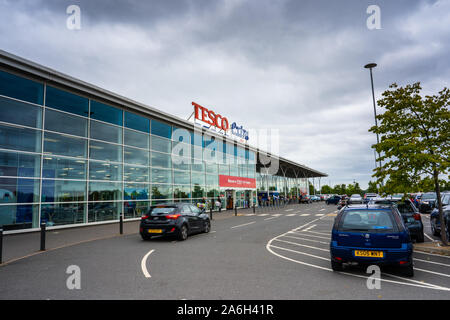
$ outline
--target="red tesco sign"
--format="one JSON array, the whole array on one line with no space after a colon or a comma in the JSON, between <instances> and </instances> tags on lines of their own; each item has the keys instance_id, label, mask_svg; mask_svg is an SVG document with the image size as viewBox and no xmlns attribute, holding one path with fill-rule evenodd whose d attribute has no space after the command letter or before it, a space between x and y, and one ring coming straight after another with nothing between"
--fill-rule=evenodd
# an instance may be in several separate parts
<instances>
[{"instance_id":1,"label":"red tesco sign","mask_svg":"<svg viewBox=\"0 0 450 320\"><path fill-rule=\"evenodd\" d=\"M220 114L216 114L215 112L204 107L194 102L192 102L193 107L194 105L195 113L195 118L206 123L214 126L225 131L229 130L229 123L226 117L222 117Z\"/></svg>"}]
</instances>

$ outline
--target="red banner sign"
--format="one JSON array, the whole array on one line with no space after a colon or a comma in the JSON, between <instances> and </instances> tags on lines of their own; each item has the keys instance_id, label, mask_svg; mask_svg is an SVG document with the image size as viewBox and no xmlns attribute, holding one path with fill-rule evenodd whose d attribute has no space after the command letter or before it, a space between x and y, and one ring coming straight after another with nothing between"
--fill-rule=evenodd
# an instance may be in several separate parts
<instances>
[{"instance_id":1,"label":"red banner sign","mask_svg":"<svg viewBox=\"0 0 450 320\"><path fill-rule=\"evenodd\" d=\"M219 186L222 187L241 188L252 189L256 188L256 179L231 176L223 175L219 175Z\"/></svg>"}]
</instances>

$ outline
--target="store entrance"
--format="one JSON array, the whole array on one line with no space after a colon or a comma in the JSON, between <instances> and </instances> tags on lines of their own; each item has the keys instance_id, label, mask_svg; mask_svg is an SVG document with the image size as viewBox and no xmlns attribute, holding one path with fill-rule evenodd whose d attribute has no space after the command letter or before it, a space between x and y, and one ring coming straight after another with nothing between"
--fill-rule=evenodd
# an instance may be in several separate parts
<instances>
[{"instance_id":1,"label":"store entrance","mask_svg":"<svg viewBox=\"0 0 450 320\"><path fill-rule=\"evenodd\" d=\"M234 194L233 190L226 190L226 209L229 210L234 209Z\"/></svg>"}]
</instances>

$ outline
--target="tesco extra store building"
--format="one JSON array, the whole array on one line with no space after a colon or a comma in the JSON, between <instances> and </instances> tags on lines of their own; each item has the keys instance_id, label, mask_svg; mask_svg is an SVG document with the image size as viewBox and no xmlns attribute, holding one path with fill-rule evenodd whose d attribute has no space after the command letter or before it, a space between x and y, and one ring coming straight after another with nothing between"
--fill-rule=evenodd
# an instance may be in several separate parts
<instances>
[{"instance_id":1,"label":"tesco extra store building","mask_svg":"<svg viewBox=\"0 0 450 320\"><path fill-rule=\"evenodd\" d=\"M242 139L224 139L223 134L126 98L0 50L0 225L11 232L37 231L41 222L46 222L49 228L71 227L114 222L123 214L124 219L138 219L151 205L179 201L196 203L205 198L214 203L220 197L223 209L258 204L257 197L260 192L276 191L285 196L297 196L308 192L308 179L327 175L289 160L277 156L278 168L276 173L265 173L265 166L258 160L267 153L247 144L241 128L232 128L227 119L195 103L193 109L194 117L212 125L236 131Z\"/></svg>"}]
</instances>

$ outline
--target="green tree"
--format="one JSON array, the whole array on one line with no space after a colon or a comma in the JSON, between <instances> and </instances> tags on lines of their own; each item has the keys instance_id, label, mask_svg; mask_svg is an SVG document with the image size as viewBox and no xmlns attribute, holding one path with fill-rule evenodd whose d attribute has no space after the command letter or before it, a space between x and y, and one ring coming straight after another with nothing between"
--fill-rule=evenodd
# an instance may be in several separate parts
<instances>
[{"instance_id":1,"label":"green tree","mask_svg":"<svg viewBox=\"0 0 450 320\"><path fill-rule=\"evenodd\" d=\"M329 186L327 185L323 185L321 188L321 194L331 194L333 193L333 189Z\"/></svg>"},{"instance_id":2,"label":"green tree","mask_svg":"<svg viewBox=\"0 0 450 320\"><path fill-rule=\"evenodd\" d=\"M377 184L376 182L369 181L368 184L368 190L367 188L366 193L378 193L378 189Z\"/></svg>"},{"instance_id":3,"label":"green tree","mask_svg":"<svg viewBox=\"0 0 450 320\"><path fill-rule=\"evenodd\" d=\"M425 183L426 178L432 179L437 196L440 220L444 222L440 191L439 175L448 176L450 148L450 113L449 108L450 90L445 88L436 95L423 97L419 94L422 89L419 82L402 88L393 83L388 90L383 93L383 98L378 101L378 105L386 111L377 116L380 125L372 127L369 131L380 135L380 142L373 146L380 156L377 160L384 163L381 167L377 167L373 176L377 178L377 183L381 185L387 179L387 183L383 185L382 190L390 194L395 193L395 186L400 186L406 190L418 189L420 185ZM442 224L442 240L447 246L448 242L444 224Z\"/></svg>"}]
</instances>

